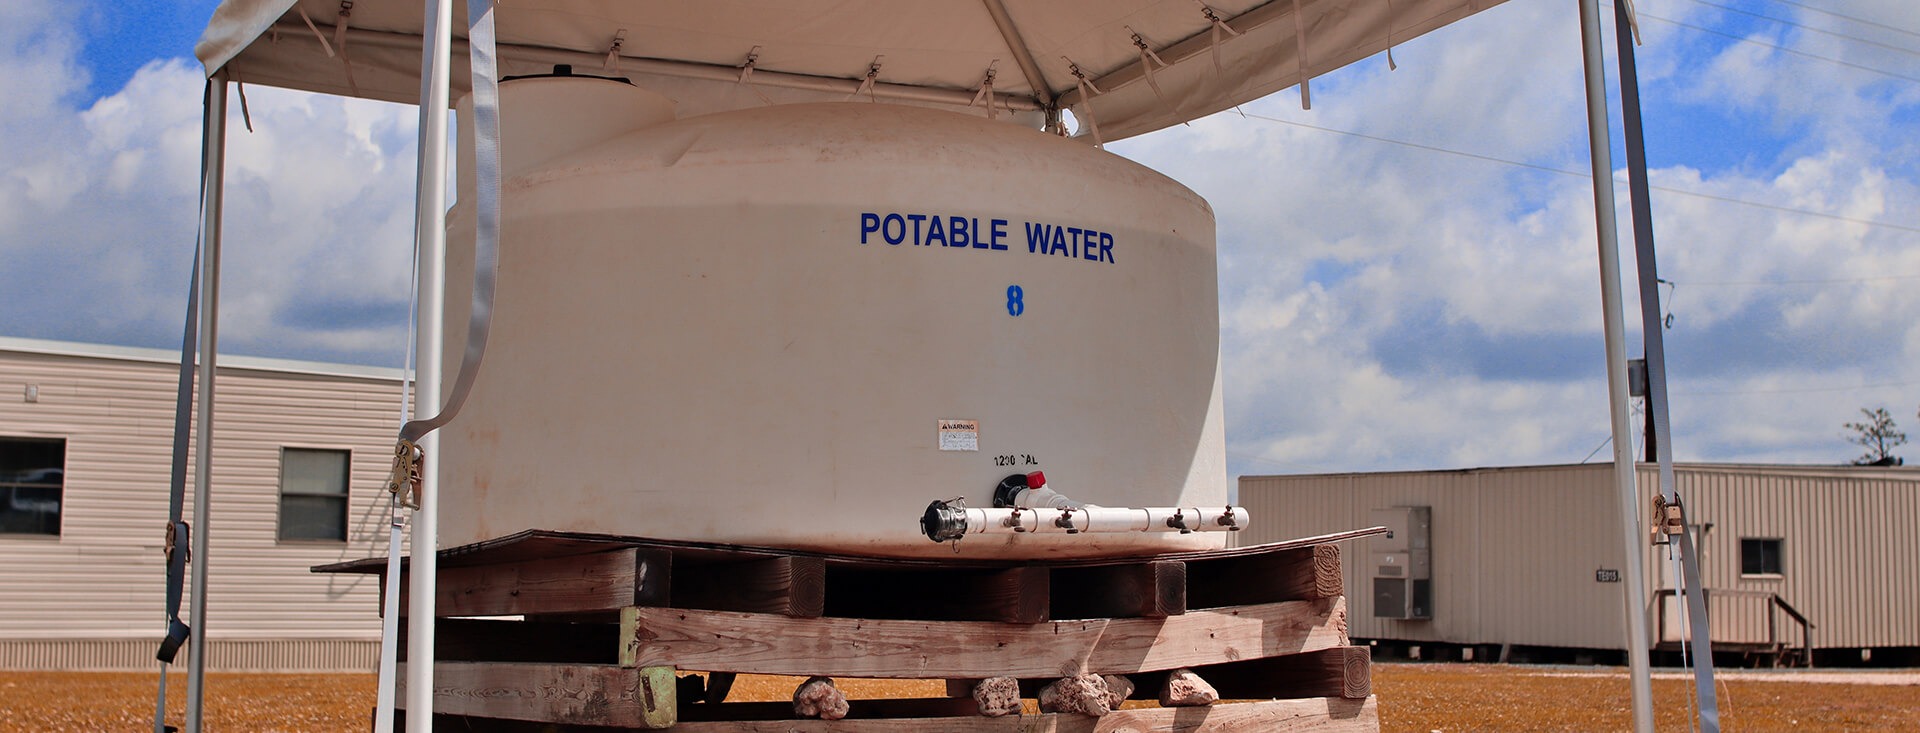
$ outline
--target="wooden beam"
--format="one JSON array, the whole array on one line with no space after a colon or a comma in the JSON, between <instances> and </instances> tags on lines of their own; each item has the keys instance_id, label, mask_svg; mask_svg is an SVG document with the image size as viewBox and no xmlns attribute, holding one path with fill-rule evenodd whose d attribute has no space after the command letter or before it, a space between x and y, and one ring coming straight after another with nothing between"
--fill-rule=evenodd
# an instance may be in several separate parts
<instances>
[{"instance_id":1,"label":"wooden beam","mask_svg":"<svg viewBox=\"0 0 1920 733\"><path fill-rule=\"evenodd\" d=\"M635 605L666 606L671 600L670 551L627 548L602 553L520 561L491 565L441 568L437 584L436 616L491 616L571 613L614 610ZM409 583L402 581L402 609L407 608Z\"/></svg>"},{"instance_id":2,"label":"wooden beam","mask_svg":"<svg viewBox=\"0 0 1920 733\"><path fill-rule=\"evenodd\" d=\"M776 556L739 561L679 567L673 590L673 602L681 607L777 614L799 617L819 617L824 611L826 564L824 558L804 556Z\"/></svg>"},{"instance_id":3,"label":"wooden beam","mask_svg":"<svg viewBox=\"0 0 1920 733\"><path fill-rule=\"evenodd\" d=\"M563 623L490 619L436 619L435 650L437 660L445 662L511 662L565 664L617 664L620 644L619 626L615 623ZM404 643L400 648L402 661L406 661ZM407 637L404 625L401 639Z\"/></svg>"},{"instance_id":4,"label":"wooden beam","mask_svg":"<svg viewBox=\"0 0 1920 733\"><path fill-rule=\"evenodd\" d=\"M1213 608L1293 600L1303 600L1334 597L1344 594L1338 546L1328 544L1289 549L1264 554L1235 556L1187 562L1187 600L1190 608Z\"/></svg>"},{"instance_id":5,"label":"wooden beam","mask_svg":"<svg viewBox=\"0 0 1920 733\"><path fill-rule=\"evenodd\" d=\"M1136 564L1053 569L1051 577L1051 617L1055 619L1076 619L1126 617L1162 618L1185 613L1187 600L1187 576L1185 563L1174 561L1151 561Z\"/></svg>"},{"instance_id":6,"label":"wooden beam","mask_svg":"<svg viewBox=\"0 0 1920 733\"><path fill-rule=\"evenodd\" d=\"M978 715L978 706L970 696L963 698L864 699L850 699L847 719L945 718ZM743 702L712 705L685 705L680 710L681 725L696 721L788 721L796 718L791 701L774 702Z\"/></svg>"},{"instance_id":7,"label":"wooden beam","mask_svg":"<svg viewBox=\"0 0 1920 733\"><path fill-rule=\"evenodd\" d=\"M979 716L885 720L851 719L836 721L802 720L766 721L686 722L673 729L678 733L1004 733L1011 730L1026 733L1094 733L1098 731L1119 731L1201 733L1378 733L1379 723L1375 699L1352 700L1328 698L1235 703L1193 708L1148 708L1121 710L1096 718L1073 714L1051 714L989 718Z\"/></svg>"},{"instance_id":8,"label":"wooden beam","mask_svg":"<svg viewBox=\"0 0 1920 733\"><path fill-rule=\"evenodd\" d=\"M874 567L834 567L828 574L826 614L836 617L954 621L997 621L1009 623L1036 623L1048 619L1050 578L1048 568L1036 566L1019 566L1002 568Z\"/></svg>"},{"instance_id":9,"label":"wooden beam","mask_svg":"<svg viewBox=\"0 0 1920 733\"><path fill-rule=\"evenodd\" d=\"M1339 598L1275 603L1189 613L1162 619L1111 619L1018 624L983 622L936 622L842 618L801 619L761 614L636 607L622 610L620 662L626 666L672 665L685 669L771 674L895 678L1057 677L1077 673L1126 674L1298 653L1347 645L1345 600Z\"/></svg>"},{"instance_id":10,"label":"wooden beam","mask_svg":"<svg viewBox=\"0 0 1920 733\"><path fill-rule=\"evenodd\" d=\"M1380 727L1375 698L1353 700L1333 697L1218 704L1194 708L1146 708L1117 711L1096 719L1074 714L1049 714L988 718L975 715L931 718L876 719L679 722L673 729L676 733L1009 733L1085 733L1129 731L1166 733L1377 733ZM439 729L501 733L602 733L605 729L435 714L434 721Z\"/></svg>"},{"instance_id":11,"label":"wooden beam","mask_svg":"<svg viewBox=\"0 0 1920 733\"><path fill-rule=\"evenodd\" d=\"M672 727L677 719L674 670L670 667L627 668L605 665L573 665L455 662L439 662L434 665L434 712L454 715L580 725L654 729ZM397 698L404 709L406 675L402 670Z\"/></svg>"},{"instance_id":12,"label":"wooden beam","mask_svg":"<svg viewBox=\"0 0 1920 733\"><path fill-rule=\"evenodd\" d=\"M1221 699L1277 699L1335 697L1362 699L1371 695L1370 670L1370 651L1367 647L1344 646L1298 654L1194 667L1193 671L1215 688ZM1150 698L1164 683L1165 673L1152 673L1132 678L1144 697Z\"/></svg>"}]
</instances>

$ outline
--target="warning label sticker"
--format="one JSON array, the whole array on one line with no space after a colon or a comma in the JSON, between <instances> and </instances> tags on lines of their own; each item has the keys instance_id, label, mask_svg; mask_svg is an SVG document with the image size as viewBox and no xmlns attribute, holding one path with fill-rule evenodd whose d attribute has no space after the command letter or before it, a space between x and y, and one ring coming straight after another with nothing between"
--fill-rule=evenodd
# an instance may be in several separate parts
<instances>
[{"instance_id":1,"label":"warning label sticker","mask_svg":"<svg viewBox=\"0 0 1920 733\"><path fill-rule=\"evenodd\" d=\"M979 422L975 420L941 419L938 423L938 443L940 451L978 451Z\"/></svg>"}]
</instances>

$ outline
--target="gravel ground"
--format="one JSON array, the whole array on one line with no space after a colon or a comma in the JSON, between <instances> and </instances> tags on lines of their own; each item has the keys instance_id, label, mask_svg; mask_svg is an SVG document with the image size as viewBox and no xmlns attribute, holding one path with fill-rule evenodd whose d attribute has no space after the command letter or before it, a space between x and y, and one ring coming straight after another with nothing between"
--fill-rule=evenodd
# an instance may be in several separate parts
<instances>
[{"instance_id":1,"label":"gravel ground","mask_svg":"<svg viewBox=\"0 0 1920 733\"><path fill-rule=\"evenodd\" d=\"M1497 665L1380 663L1374 667L1374 684L1384 731L1623 731L1630 726L1626 673L1620 668L1549 668ZM1731 731L1914 730L1920 704L1920 672L1814 671L1729 672L1720 686L1724 728ZM374 696L374 677L366 674L208 674L206 718L208 731L316 733L366 731ZM0 672L0 731L150 731L157 675L136 673ZM1662 672L1653 680L1659 729L1685 731L1691 681L1683 675ZM840 687L852 698L931 697L945 693L939 681L839 680ZM730 700L786 700L801 678L742 676ZM169 722L178 723L183 707L185 678L177 673L170 678ZM1129 700L1129 706L1153 703Z\"/></svg>"}]
</instances>

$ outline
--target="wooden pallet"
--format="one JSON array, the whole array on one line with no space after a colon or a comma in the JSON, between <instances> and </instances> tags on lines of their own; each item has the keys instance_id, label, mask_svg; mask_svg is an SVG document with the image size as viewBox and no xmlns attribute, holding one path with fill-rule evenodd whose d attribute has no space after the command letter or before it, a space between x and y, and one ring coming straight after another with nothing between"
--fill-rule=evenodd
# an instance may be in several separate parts
<instances>
[{"instance_id":1,"label":"wooden pallet","mask_svg":"<svg viewBox=\"0 0 1920 733\"><path fill-rule=\"evenodd\" d=\"M1366 530L1253 547L1141 557L1039 562L902 560L536 530L441 552L436 606L435 715L455 718L463 730L586 730L671 728L689 731L829 731L1120 730L1376 730L1367 649L1349 645L1337 541L1379 532ZM960 694L977 678L1018 677L1027 696L1052 679L1079 673L1126 674L1149 699L1172 669L1193 668L1227 699L1266 700L1208 707L1124 710L1097 719L1071 715L984 718L967 695L927 700L860 700L842 721L795 720L787 703L729 703L719 694L683 695L675 672L698 671L719 683L738 673L858 678L945 679ZM373 559L314 568L320 572L384 572L384 562Z\"/></svg>"}]
</instances>

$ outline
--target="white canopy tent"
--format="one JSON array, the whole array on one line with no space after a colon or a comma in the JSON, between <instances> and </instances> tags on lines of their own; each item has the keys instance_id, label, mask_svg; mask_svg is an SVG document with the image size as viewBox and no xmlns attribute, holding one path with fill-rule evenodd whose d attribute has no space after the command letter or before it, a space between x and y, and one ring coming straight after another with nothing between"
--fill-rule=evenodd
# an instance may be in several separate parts
<instances>
[{"instance_id":1,"label":"white canopy tent","mask_svg":"<svg viewBox=\"0 0 1920 733\"><path fill-rule=\"evenodd\" d=\"M989 75L1000 108L1034 112L1064 106L1108 141L1151 132L1285 89L1502 2L1495 0L1213 0L975 0L932 2L885 0L714 1L636 0L545 0L497 4L498 56L502 75L547 73L555 63L614 72L674 99L682 117L763 103L757 95L737 90L743 79L774 102L830 101L869 91L876 98L985 110L976 98ZM225 70L234 81L407 103L419 102L423 17L414 3L323 0L229 0L218 7L196 50L209 75ZM464 65L453 64L451 79L455 98L471 84ZM454 8L454 29L467 28L465 9Z\"/></svg>"},{"instance_id":2,"label":"white canopy tent","mask_svg":"<svg viewBox=\"0 0 1920 733\"><path fill-rule=\"evenodd\" d=\"M682 117L760 105L854 99L933 106L1066 133L1062 111L1072 110L1076 138L1098 144L1181 124L1296 85L1310 107L1309 79L1369 57L1504 0L632 0L476 0L476 7L491 7L495 39L477 37L475 45L493 48L500 76L539 74L566 63L586 73L622 76L674 100ZM466 54L467 11L446 0L226 0L216 10L195 51L209 76L205 226L201 281L199 446L208 446L217 306L225 81L421 105L418 224L421 276L420 413L439 411L446 110L450 99L474 87L467 64L447 61ZM1617 480L1626 539L1628 630L1637 728L1651 727L1646 671L1643 558L1629 435L1626 363L1596 0L1578 0L1586 50ZM415 518L410 658L433 659L434 482L429 471ZM186 729L200 729L205 531L194 537L193 653ZM431 709L432 664L414 664L408 670L409 709ZM196 471L196 524L206 527L208 464L203 450ZM430 715L414 715L408 727L429 730Z\"/></svg>"}]
</instances>

